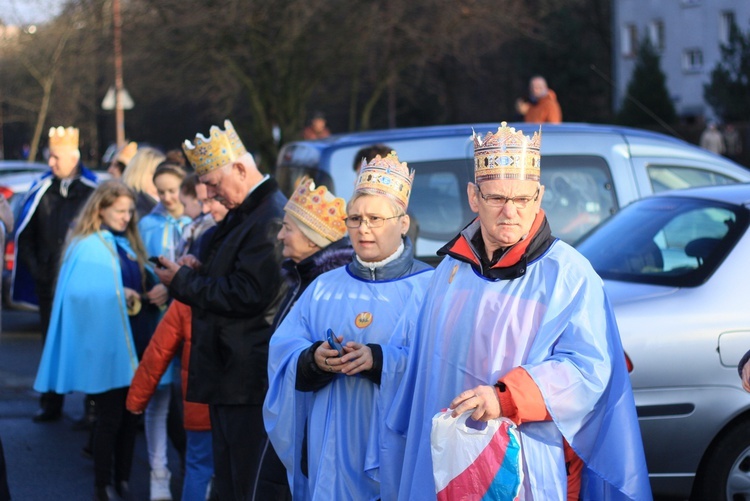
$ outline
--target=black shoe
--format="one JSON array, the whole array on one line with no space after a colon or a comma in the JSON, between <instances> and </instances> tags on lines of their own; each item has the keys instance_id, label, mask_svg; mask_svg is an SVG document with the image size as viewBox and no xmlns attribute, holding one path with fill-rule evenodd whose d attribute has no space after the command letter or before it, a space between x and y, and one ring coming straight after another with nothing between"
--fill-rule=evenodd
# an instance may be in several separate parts
<instances>
[{"instance_id":1,"label":"black shoe","mask_svg":"<svg viewBox=\"0 0 750 501\"><path fill-rule=\"evenodd\" d=\"M108 485L104 487L96 487L95 490L94 501L120 501L120 498L115 490L111 485Z\"/></svg>"},{"instance_id":2,"label":"black shoe","mask_svg":"<svg viewBox=\"0 0 750 501\"><path fill-rule=\"evenodd\" d=\"M50 422L59 420L62 416L62 412L59 410L41 409L33 416L32 420L37 423L44 422Z\"/></svg>"},{"instance_id":3,"label":"black shoe","mask_svg":"<svg viewBox=\"0 0 750 501\"><path fill-rule=\"evenodd\" d=\"M130 500L130 494L129 483L126 481L120 481L116 483L116 491L119 496L124 500Z\"/></svg>"}]
</instances>

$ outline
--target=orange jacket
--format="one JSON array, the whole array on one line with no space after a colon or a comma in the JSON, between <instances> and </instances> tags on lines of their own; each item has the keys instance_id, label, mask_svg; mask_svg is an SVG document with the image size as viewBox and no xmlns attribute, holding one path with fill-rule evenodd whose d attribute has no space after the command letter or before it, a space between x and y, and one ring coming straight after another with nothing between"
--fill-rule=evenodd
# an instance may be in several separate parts
<instances>
[{"instance_id":1,"label":"orange jacket","mask_svg":"<svg viewBox=\"0 0 750 501\"><path fill-rule=\"evenodd\" d=\"M191 323L192 313L189 305L173 300L150 341L133 379L128 393L126 405L129 411L138 413L144 411L160 380L183 343L181 376L183 395L186 395L187 377L191 345ZM208 405L183 400L184 408L184 428L191 431L205 431L211 429Z\"/></svg>"},{"instance_id":2,"label":"orange jacket","mask_svg":"<svg viewBox=\"0 0 750 501\"><path fill-rule=\"evenodd\" d=\"M535 123L560 123L562 120L562 115L561 108L557 100L556 93L550 89L546 95L530 106L524 117L524 122Z\"/></svg>"},{"instance_id":3,"label":"orange jacket","mask_svg":"<svg viewBox=\"0 0 750 501\"><path fill-rule=\"evenodd\" d=\"M548 411L540 390L526 370L521 367L516 367L509 371L500 382L506 386L504 392L496 388L496 393L499 399L502 415L519 425L525 422L536 421L548 421L552 419ZM582 460L575 453L566 440L564 440L564 453L568 478L568 500L578 500L581 486L581 476L584 464Z\"/></svg>"}]
</instances>

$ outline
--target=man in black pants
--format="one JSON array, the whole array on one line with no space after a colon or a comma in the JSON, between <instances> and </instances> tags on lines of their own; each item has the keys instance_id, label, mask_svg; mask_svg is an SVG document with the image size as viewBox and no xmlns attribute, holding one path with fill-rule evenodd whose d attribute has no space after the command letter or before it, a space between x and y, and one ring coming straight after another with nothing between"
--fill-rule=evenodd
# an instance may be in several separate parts
<instances>
[{"instance_id":1,"label":"man in black pants","mask_svg":"<svg viewBox=\"0 0 750 501\"><path fill-rule=\"evenodd\" d=\"M161 257L160 262L164 268L155 270L162 283L168 286L172 297L192 306L192 343L186 395L186 400L209 404L212 431L215 473L214 490L221 500L248 500L253 494L266 435L262 417L262 407L267 389L267 355L272 323L281 295L280 262L275 247L275 236L278 231L286 201L274 180L260 173L251 155L245 149L228 119L223 131L214 125L209 140L198 134L193 144L186 141L184 148L186 155L207 188L208 196L221 202L230 211L213 232L200 259L189 255L180 259L181 266ZM256 493L257 499L273 499L264 493Z\"/></svg>"},{"instance_id":2,"label":"man in black pants","mask_svg":"<svg viewBox=\"0 0 750 501\"><path fill-rule=\"evenodd\" d=\"M44 342L49 324L56 279L67 233L78 213L96 186L96 176L82 165L80 158L78 129L58 127L49 130L49 161L50 171L37 180L27 194L16 233L16 268L13 274L12 296L14 302L39 306L42 338ZM35 422L57 421L62 415L63 395L50 392L41 395L40 410L32 417Z\"/></svg>"}]
</instances>

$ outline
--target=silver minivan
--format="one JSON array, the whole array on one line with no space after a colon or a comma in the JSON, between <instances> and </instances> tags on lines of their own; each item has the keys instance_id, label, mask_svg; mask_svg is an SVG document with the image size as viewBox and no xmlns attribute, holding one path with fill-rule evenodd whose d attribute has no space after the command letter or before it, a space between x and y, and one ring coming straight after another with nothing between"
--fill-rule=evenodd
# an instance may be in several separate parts
<instances>
[{"instance_id":1,"label":"silver minivan","mask_svg":"<svg viewBox=\"0 0 750 501\"><path fill-rule=\"evenodd\" d=\"M570 243L575 243L582 235L632 201L653 193L672 189L750 181L750 171L722 157L667 135L619 126L566 123L542 125L542 184L546 186L543 204L554 235ZM473 151L472 130L482 135L499 127L498 122L396 129L335 135L323 140L290 142L283 147L278 157L276 176L284 192L289 195L298 177L305 174L313 177L318 184L325 184L338 196L348 200L352 193L355 181L355 157L360 148L377 143L385 144L398 153L399 158L416 171L408 212L418 220L419 233L416 247L418 258L435 263L435 252L475 217L468 206L466 183L473 180ZM539 129L539 124L509 124L528 135Z\"/></svg>"}]
</instances>

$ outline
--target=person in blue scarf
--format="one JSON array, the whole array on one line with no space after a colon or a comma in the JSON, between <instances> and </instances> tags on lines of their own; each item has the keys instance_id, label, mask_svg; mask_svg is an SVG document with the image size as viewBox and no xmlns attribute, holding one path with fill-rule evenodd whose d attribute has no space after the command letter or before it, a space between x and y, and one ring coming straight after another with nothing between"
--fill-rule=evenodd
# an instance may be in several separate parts
<instances>
[{"instance_id":1,"label":"person in blue scarf","mask_svg":"<svg viewBox=\"0 0 750 501\"><path fill-rule=\"evenodd\" d=\"M184 206L180 197L180 187L187 174L181 167L163 161L154 171L153 181L160 202L139 222L138 227L147 252L149 256L164 256L171 260L175 260L184 227L191 222L191 218L184 214ZM168 437L167 426L171 395L170 385L174 373L173 368L166 372L148 405L145 412L144 421L150 468L150 499L171 499L170 485L171 473L168 467ZM159 284L153 289L159 293L152 298L154 304L164 306L168 298L167 288L163 284ZM145 339L136 339L139 356L144 352L156 327L156 323L148 331ZM181 454L184 453L185 438L181 437L176 441ZM184 434L181 422L172 433L178 432Z\"/></svg>"},{"instance_id":2,"label":"person in blue scarf","mask_svg":"<svg viewBox=\"0 0 750 501\"><path fill-rule=\"evenodd\" d=\"M128 389L138 363L132 327L137 324L147 288L147 257L137 229L135 213L135 194L120 181L108 181L98 186L85 205L69 238L57 282L48 333L34 385L35 390L41 392L53 391L62 394L74 391L85 392L94 400L97 411L97 423L94 429L93 450L95 477L95 499L103 500L127 493L137 424L135 416L127 411L125 405Z\"/></svg>"},{"instance_id":3,"label":"person in blue scarf","mask_svg":"<svg viewBox=\"0 0 750 501\"><path fill-rule=\"evenodd\" d=\"M519 499L555 500L652 499L631 386L615 318L600 279L586 259L568 245L552 236L541 203L545 188L540 185L541 132L528 137L503 123L497 132L474 137L475 181L466 187L470 206L478 216L438 253L446 256L435 272L419 312L407 371L386 422L389 429L406 436L407 442L399 495L400 500L436 500L430 437L432 417L444 408L453 409L453 418L468 412L474 420L487 421L505 416L516 424L521 438L523 474ZM488 490L494 477L486 477Z\"/></svg>"},{"instance_id":4,"label":"person in blue scarf","mask_svg":"<svg viewBox=\"0 0 750 501\"><path fill-rule=\"evenodd\" d=\"M410 310L409 304L418 303L426 291L432 268L414 259L411 241L405 236L410 224L406 211L414 173L392 152L384 158L377 156L361 170L353 197L347 207L346 224L355 256L349 265L322 274L308 286L271 338L268 363L269 389L264 406L264 422L273 447L287 470L287 478L295 500L363 499L393 499L401 461L402 444L386 433L383 424L388 407L405 368L409 340L393 331L403 312ZM332 332L330 342L342 345L340 352L326 340L329 328Z\"/></svg>"}]
</instances>

